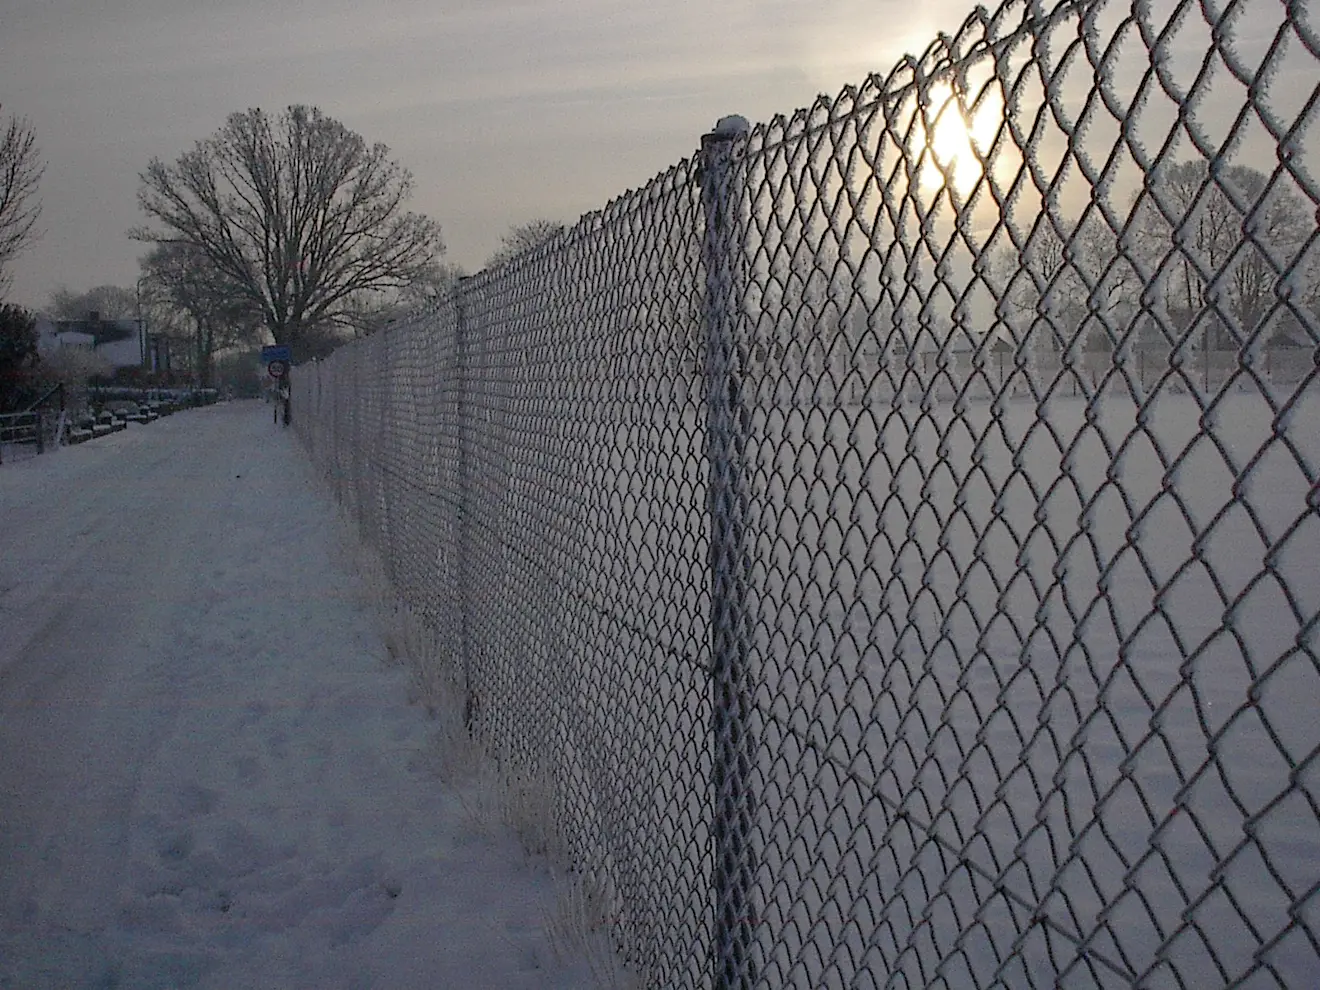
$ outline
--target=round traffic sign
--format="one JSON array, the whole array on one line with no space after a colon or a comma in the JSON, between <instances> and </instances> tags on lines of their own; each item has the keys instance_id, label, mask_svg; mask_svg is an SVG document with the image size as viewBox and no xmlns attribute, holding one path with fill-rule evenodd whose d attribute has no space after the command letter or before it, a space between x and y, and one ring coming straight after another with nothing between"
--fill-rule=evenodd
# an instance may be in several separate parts
<instances>
[{"instance_id":1,"label":"round traffic sign","mask_svg":"<svg viewBox=\"0 0 1320 990\"><path fill-rule=\"evenodd\" d=\"M281 378L285 376L289 367L286 362L277 360L269 362L268 367L268 374L273 378Z\"/></svg>"}]
</instances>

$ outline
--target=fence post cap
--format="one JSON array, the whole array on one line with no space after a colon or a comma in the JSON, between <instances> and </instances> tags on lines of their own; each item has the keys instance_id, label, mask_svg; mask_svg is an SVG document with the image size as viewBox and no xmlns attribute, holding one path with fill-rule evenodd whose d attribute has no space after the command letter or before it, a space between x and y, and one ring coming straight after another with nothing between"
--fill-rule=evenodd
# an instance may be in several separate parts
<instances>
[{"instance_id":1,"label":"fence post cap","mask_svg":"<svg viewBox=\"0 0 1320 990\"><path fill-rule=\"evenodd\" d=\"M719 118L712 132L712 136L719 138L730 138L745 137L750 131L750 125L747 119L740 115L730 115Z\"/></svg>"}]
</instances>

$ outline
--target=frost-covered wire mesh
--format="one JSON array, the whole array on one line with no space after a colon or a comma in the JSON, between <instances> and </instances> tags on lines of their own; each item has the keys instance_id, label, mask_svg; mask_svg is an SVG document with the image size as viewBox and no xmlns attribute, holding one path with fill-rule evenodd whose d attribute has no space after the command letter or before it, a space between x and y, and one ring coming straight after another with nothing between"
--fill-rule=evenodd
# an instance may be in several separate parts
<instances>
[{"instance_id":1,"label":"frost-covered wire mesh","mask_svg":"<svg viewBox=\"0 0 1320 990\"><path fill-rule=\"evenodd\" d=\"M1320 659L1320 427L1319 28L1308 3L1204 2L1005 4L881 78L739 136L710 136L700 153L528 254L467 280L436 310L295 371L295 423L388 561L401 594L444 634L475 730L512 766L547 780L572 857L607 888L613 931L628 959L656 987L1296 987L1320 984Z\"/></svg>"}]
</instances>

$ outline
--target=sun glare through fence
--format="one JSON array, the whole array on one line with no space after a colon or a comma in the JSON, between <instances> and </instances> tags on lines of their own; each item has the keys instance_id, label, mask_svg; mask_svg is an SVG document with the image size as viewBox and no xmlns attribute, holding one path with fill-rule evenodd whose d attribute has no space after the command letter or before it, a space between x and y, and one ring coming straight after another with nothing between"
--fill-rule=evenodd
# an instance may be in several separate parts
<instances>
[{"instance_id":1,"label":"sun glare through fence","mask_svg":"<svg viewBox=\"0 0 1320 990\"><path fill-rule=\"evenodd\" d=\"M399 593L438 630L468 695L473 730L507 765L544 776L573 863L609 892L614 939L650 987L1300 987L1320 984L1320 657L1320 404L1319 29L1306 2L1078 2L981 10L923 54L792 116L708 138L695 155L531 252L466 280L434 310L293 373L302 438L390 563Z\"/></svg>"}]
</instances>

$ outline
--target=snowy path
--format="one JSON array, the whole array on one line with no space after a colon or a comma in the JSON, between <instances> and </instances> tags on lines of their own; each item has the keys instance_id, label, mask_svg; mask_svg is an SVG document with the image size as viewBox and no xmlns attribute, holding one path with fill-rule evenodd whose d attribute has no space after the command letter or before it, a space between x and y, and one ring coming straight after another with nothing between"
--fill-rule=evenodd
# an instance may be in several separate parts
<instances>
[{"instance_id":1,"label":"snowy path","mask_svg":"<svg viewBox=\"0 0 1320 990\"><path fill-rule=\"evenodd\" d=\"M563 987L584 985L583 973L557 963L542 927L555 898L547 874L520 851L513 837L474 824L456 794L423 770L430 732L422 712L406 704L406 674L384 666L379 632L338 544L333 508L289 432L274 429L263 406L241 403L179 414L78 448L0 468L0 988L152 988Z\"/></svg>"}]
</instances>

